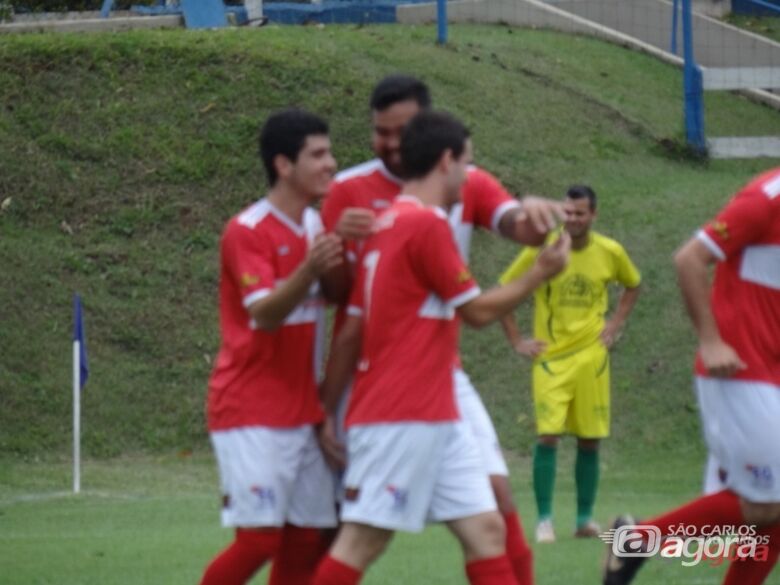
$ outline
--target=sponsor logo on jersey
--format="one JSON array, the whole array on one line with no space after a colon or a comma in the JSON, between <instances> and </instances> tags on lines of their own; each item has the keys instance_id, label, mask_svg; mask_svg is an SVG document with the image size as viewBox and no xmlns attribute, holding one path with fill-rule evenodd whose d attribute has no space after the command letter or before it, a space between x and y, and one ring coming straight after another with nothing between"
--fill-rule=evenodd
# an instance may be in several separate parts
<instances>
[{"instance_id":1,"label":"sponsor logo on jersey","mask_svg":"<svg viewBox=\"0 0 780 585\"><path fill-rule=\"evenodd\" d=\"M280 256L284 256L290 253L290 247L287 245L283 245L279 247L278 247L277 251Z\"/></svg>"},{"instance_id":2,"label":"sponsor logo on jersey","mask_svg":"<svg viewBox=\"0 0 780 585\"><path fill-rule=\"evenodd\" d=\"M243 273L241 276L241 287L244 288L253 286L257 285L260 281L260 276L247 273Z\"/></svg>"}]
</instances>

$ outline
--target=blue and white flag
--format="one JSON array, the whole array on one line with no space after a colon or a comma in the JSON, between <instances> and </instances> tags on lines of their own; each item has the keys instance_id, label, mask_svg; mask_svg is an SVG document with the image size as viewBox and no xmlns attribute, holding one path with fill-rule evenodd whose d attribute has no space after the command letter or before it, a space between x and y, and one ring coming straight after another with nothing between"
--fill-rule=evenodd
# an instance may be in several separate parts
<instances>
[{"instance_id":1,"label":"blue and white flag","mask_svg":"<svg viewBox=\"0 0 780 585\"><path fill-rule=\"evenodd\" d=\"M83 322L82 307L80 296L77 294L74 295L74 322L73 335L74 349L77 348L78 352L74 351L74 357L78 354L79 370L79 389L82 389L86 383L89 375L89 371L86 348L86 342Z\"/></svg>"}]
</instances>

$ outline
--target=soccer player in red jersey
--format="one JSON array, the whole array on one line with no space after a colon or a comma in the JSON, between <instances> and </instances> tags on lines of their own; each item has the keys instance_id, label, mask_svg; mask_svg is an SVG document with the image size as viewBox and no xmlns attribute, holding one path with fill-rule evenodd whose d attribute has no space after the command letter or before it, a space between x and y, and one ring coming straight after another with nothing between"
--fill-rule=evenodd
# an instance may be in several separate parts
<instances>
[{"instance_id":1,"label":"soccer player in red jersey","mask_svg":"<svg viewBox=\"0 0 780 585\"><path fill-rule=\"evenodd\" d=\"M760 585L771 571L780 553L780 382L780 169L774 169L752 180L702 229L676 253L675 259L680 287L699 341L695 367L695 377L704 433L709 449L725 473L725 489L698 499L664 515L642 523L656 527L662 536L669 534L672 526L694 527L698 534L711 527L755 525L762 540L769 537L765 556L733 561L724 581L725 585ZM630 582L641 565L642 557L622 558L608 553L603 582L609 585L622 585ZM708 270L714 263L716 268L711 282ZM631 524L630 519L617 520Z\"/></svg>"},{"instance_id":2,"label":"soccer player in red jersey","mask_svg":"<svg viewBox=\"0 0 780 585\"><path fill-rule=\"evenodd\" d=\"M345 246L349 263L354 264L361 240L369 233L376 214L388 208L401 191L403 174L400 156L400 139L403 129L412 117L422 110L429 108L431 101L427 86L418 79L403 75L394 75L381 80L374 89L370 101L372 116L372 148L378 158L340 172L336 177L323 204L322 217L327 231L334 231L347 238ZM448 219L462 257L467 263L472 233L477 227L491 230L505 237L527 244L542 245L546 232L555 226L556 219L565 219L560 203L534 197L526 197L520 202L509 194L496 178L483 169L469 165L462 191L462 199L449 210ZM478 440L483 461L507 527L507 548L520 585L533 585L532 552L526 541L512 495L507 466L503 456L497 434L487 411L472 383L458 361L456 395L460 411ZM337 309L336 332L344 321L346 304ZM329 441L335 452L339 446Z\"/></svg>"},{"instance_id":3,"label":"soccer player in red jersey","mask_svg":"<svg viewBox=\"0 0 780 585\"><path fill-rule=\"evenodd\" d=\"M222 524L235 528L235 541L209 564L201 581L202 585L237 585L246 583L267 560L275 559L271 582L278 585L307 585L322 551L318 529L336 526L332 475L318 447L313 426L324 417L317 395L316 362L318 358L317 331L322 325L323 302L319 279L342 261L343 253L338 236L324 234L319 216L309 205L325 194L336 168L325 121L302 110L285 110L269 117L260 133L260 151L270 184L268 194L233 217L226 225L220 244L220 319L222 342L209 383L207 410L208 427L219 469L223 497Z\"/></svg>"},{"instance_id":4,"label":"soccer player in red jersey","mask_svg":"<svg viewBox=\"0 0 780 585\"><path fill-rule=\"evenodd\" d=\"M454 392L458 331L456 314L470 325L481 327L507 313L544 281L562 269L568 257L568 238L543 252L529 274L509 284L481 293L458 249L444 210L460 202L472 150L466 129L453 116L424 110L412 119L405 128L400 148L406 179L401 193L375 222L374 233L364 243L346 320L335 341L321 392L331 413L352 372L357 371L346 420L348 456L341 516L343 524L329 554L319 567L313 585L351 585L359 582L365 569L383 552L395 530L419 532L427 521L444 522L459 540L464 552L467 576L473 585L513 585L517 583L505 546L505 529L472 431L460 418Z\"/></svg>"}]
</instances>

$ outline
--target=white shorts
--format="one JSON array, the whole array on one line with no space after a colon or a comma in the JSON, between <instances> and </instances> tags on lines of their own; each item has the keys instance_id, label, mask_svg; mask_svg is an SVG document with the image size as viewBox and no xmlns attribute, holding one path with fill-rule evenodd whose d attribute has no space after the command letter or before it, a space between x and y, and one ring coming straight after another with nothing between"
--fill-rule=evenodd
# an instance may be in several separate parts
<instances>
[{"instance_id":1,"label":"white shorts","mask_svg":"<svg viewBox=\"0 0 780 585\"><path fill-rule=\"evenodd\" d=\"M726 473L726 486L750 502L761 503L780 503L780 408L780 387L767 383L737 380L697 377L696 382L705 438L712 454Z\"/></svg>"},{"instance_id":2,"label":"white shorts","mask_svg":"<svg viewBox=\"0 0 780 585\"><path fill-rule=\"evenodd\" d=\"M508 469L502 452L498 436L491 419L478 393L465 372L457 367L454 372L456 400L462 420L467 423L473 433L480 451L484 468L489 475L509 476Z\"/></svg>"},{"instance_id":3,"label":"white shorts","mask_svg":"<svg viewBox=\"0 0 780 585\"><path fill-rule=\"evenodd\" d=\"M341 512L342 521L361 523L385 529L415 532L423 531L426 521L443 522L497 510L496 501L472 434L461 421L438 423L408 422L380 424L356 425L348 430L349 463L345 475L345 494Z\"/></svg>"},{"instance_id":4,"label":"white shorts","mask_svg":"<svg viewBox=\"0 0 780 585\"><path fill-rule=\"evenodd\" d=\"M287 523L303 527L321 528L337 526L337 520L334 501L334 478L321 453L311 424L295 428L245 427L210 433L217 460L223 497L222 525L237 527L265 527L282 526Z\"/></svg>"}]
</instances>

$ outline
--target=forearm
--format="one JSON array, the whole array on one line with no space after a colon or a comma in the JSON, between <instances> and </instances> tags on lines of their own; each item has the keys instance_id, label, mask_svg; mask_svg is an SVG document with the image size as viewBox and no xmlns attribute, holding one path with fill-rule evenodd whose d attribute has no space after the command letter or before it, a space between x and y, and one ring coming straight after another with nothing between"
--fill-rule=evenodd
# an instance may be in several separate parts
<instances>
[{"instance_id":1,"label":"forearm","mask_svg":"<svg viewBox=\"0 0 780 585\"><path fill-rule=\"evenodd\" d=\"M505 335L510 344L514 347L518 343L522 341L522 335L517 325L513 312L511 312L501 317L500 322Z\"/></svg>"},{"instance_id":2,"label":"forearm","mask_svg":"<svg viewBox=\"0 0 780 585\"><path fill-rule=\"evenodd\" d=\"M268 295L252 304L249 308L249 312L260 329L267 330L273 330L279 327L294 309L308 296L310 288L315 279L314 271L304 262L282 283Z\"/></svg>"},{"instance_id":3,"label":"forearm","mask_svg":"<svg viewBox=\"0 0 780 585\"><path fill-rule=\"evenodd\" d=\"M492 288L459 308L459 314L468 325L475 327L482 327L508 314L537 288L545 279L542 270L536 265L521 277L505 285Z\"/></svg>"},{"instance_id":4,"label":"forearm","mask_svg":"<svg viewBox=\"0 0 780 585\"><path fill-rule=\"evenodd\" d=\"M639 297L639 287L634 288L626 288L623 292L620 298L617 306L609 321L611 322L616 329L621 329L632 311Z\"/></svg>"}]
</instances>

